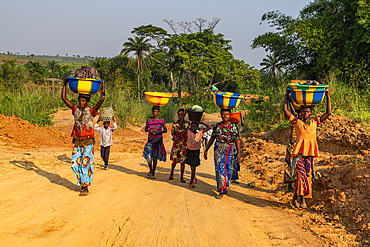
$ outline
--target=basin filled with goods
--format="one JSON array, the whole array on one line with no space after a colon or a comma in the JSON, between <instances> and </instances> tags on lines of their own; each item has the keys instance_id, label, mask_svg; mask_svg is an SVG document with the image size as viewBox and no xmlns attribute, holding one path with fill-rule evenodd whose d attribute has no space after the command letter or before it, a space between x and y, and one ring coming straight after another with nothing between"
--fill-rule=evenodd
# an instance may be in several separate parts
<instances>
[{"instance_id":1,"label":"basin filled with goods","mask_svg":"<svg viewBox=\"0 0 370 247\"><path fill-rule=\"evenodd\" d=\"M198 122L199 123L201 121L204 111L202 107L198 105L193 105L192 108L188 108L187 111L188 116L190 121L194 122Z\"/></svg>"},{"instance_id":2,"label":"basin filled with goods","mask_svg":"<svg viewBox=\"0 0 370 247\"><path fill-rule=\"evenodd\" d=\"M223 92L217 91L219 92L212 92L214 104L220 108L225 109L233 109L239 106L244 98L244 96L240 94L236 93L227 92Z\"/></svg>"},{"instance_id":3,"label":"basin filled with goods","mask_svg":"<svg viewBox=\"0 0 370 247\"><path fill-rule=\"evenodd\" d=\"M294 103L301 106L311 106L316 105L322 102L323 100L328 87L327 85L319 84L319 83L315 81L303 80L294 80L289 84L288 85L288 91L289 91L294 105Z\"/></svg>"},{"instance_id":4,"label":"basin filled with goods","mask_svg":"<svg viewBox=\"0 0 370 247\"><path fill-rule=\"evenodd\" d=\"M100 87L100 85L102 82L101 80L89 78L88 78L68 77L66 79L68 82L70 90L75 93L84 94L88 94L92 95L98 92Z\"/></svg>"},{"instance_id":5,"label":"basin filled with goods","mask_svg":"<svg viewBox=\"0 0 370 247\"><path fill-rule=\"evenodd\" d=\"M172 95L168 93L156 92L146 92L145 95L146 95L146 99L148 103L154 106L162 106L166 105L169 101L169 97L170 99L172 96Z\"/></svg>"}]
</instances>

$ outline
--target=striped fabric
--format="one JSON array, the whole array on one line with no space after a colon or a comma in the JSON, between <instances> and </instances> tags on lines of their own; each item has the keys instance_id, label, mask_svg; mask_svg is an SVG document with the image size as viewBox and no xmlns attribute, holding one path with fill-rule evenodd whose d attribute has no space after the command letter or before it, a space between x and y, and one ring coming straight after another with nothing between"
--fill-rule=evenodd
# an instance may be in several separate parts
<instances>
[{"instance_id":1,"label":"striped fabric","mask_svg":"<svg viewBox=\"0 0 370 247\"><path fill-rule=\"evenodd\" d=\"M154 131L160 131L164 129L165 123L164 119L162 118L157 119L159 120L152 120L150 117L147 121L146 125L146 129L148 129ZM156 135L149 133L148 136L152 138L158 138L162 137L162 134L158 134Z\"/></svg>"}]
</instances>

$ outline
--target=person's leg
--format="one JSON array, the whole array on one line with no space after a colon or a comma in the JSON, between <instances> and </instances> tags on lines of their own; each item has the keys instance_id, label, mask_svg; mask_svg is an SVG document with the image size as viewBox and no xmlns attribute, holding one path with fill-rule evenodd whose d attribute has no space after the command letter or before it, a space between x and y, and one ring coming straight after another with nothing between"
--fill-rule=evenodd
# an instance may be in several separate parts
<instances>
[{"instance_id":1,"label":"person's leg","mask_svg":"<svg viewBox=\"0 0 370 247\"><path fill-rule=\"evenodd\" d=\"M148 174L146 174L150 177L153 173L152 174L153 170L152 163L150 162L148 162L148 166L150 170Z\"/></svg>"},{"instance_id":2,"label":"person's leg","mask_svg":"<svg viewBox=\"0 0 370 247\"><path fill-rule=\"evenodd\" d=\"M173 180L174 174L174 170L176 166L176 163L174 162L172 162L172 165L169 179L172 180Z\"/></svg>"},{"instance_id":3,"label":"person's leg","mask_svg":"<svg viewBox=\"0 0 370 247\"><path fill-rule=\"evenodd\" d=\"M195 188L194 182L196 169L196 166L191 166L191 179L189 185L190 188Z\"/></svg>"},{"instance_id":4,"label":"person's leg","mask_svg":"<svg viewBox=\"0 0 370 247\"><path fill-rule=\"evenodd\" d=\"M81 166L80 173L82 189L80 196L85 196L89 194L88 187L91 184L93 175L93 169L94 155L92 154L94 146L94 144L83 147L83 149L81 157Z\"/></svg>"},{"instance_id":5,"label":"person's leg","mask_svg":"<svg viewBox=\"0 0 370 247\"><path fill-rule=\"evenodd\" d=\"M184 175L185 168L185 164L183 163L181 163L180 174L181 172L180 177L180 179L182 183L186 183L186 182L183 177Z\"/></svg>"},{"instance_id":6,"label":"person's leg","mask_svg":"<svg viewBox=\"0 0 370 247\"><path fill-rule=\"evenodd\" d=\"M80 169L81 161L81 147L77 146L76 145L73 149L72 153L71 162L72 163L71 166L72 170L75 172L77 180L77 186L81 185ZM82 187L81 188L82 190Z\"/></svg>"},{"instance_id":7,"label":"person's leg","mask_svg":"<svg viewBox=\"0 0 370 247\"><path fill-rule=\"evenodd\" d=\"M104 159L105 164L105 168L109 169L108 168L109 162L110 148L110 146L106 146L108 147L105 147L105 161Z\"/></svg>"},{"instance_id":8,"label":"person's leg","mask_svg":"<svg viewBox=\"0 0 370 247\"><path fill-rule=\"evenodd\" d=\"M100 146L101 148L100 152L101 156L102 159L105 164L105 151L104 153L105 149L103 146Z\"/></svg>"},{"instance_id":9,"label":"person's leg","mask_svg":"<svg viewBox=\"0 0 370 247\"><path fill-rule=\"evenodd\" d=\"M305 201L305 197L303 195L299 197L301 197L301 206L300 204L301 208L307 208L307 205Z\"/></svg>"},{"instance_id":10,"label":"person's leg","mask_svg":"<svg viewBox=\"0 0 370 247\"><path fill-rule=\"evenodd\" d=\"M287 191L289 192L294 191L292 184L292 181L288 181L290 182L287 182Z\"/></svg>"},{"instance_id":11,"label":"person's leg","mask_svg":"<svg viewBox=\"0 0 370 247\"><path fill-rule=\"evenodd\" d=\"M156 179L155 174L156 169L157 165L157 160L153 160L152 174L151 177L152 179Z\"/></svg>"},{"instance_id":12,"label":"person's leg","mask_svg":"<svg viewBox=\"0 0 370 247\"><path fill-rule=\"evenodd\" d=\"M298 198L297 194L295 192L292 200L292 203L293 207L299 208L300 206L297 200Z\"/></svg>"}]
</instances>

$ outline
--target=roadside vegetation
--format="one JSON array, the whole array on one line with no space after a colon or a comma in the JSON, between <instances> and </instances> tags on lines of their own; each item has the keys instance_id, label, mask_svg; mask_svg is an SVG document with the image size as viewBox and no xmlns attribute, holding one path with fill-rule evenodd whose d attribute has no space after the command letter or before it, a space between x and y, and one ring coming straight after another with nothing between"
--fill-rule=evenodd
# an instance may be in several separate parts
<instances>
[{"instance_id":1,"label":"roadside vegetation","mask_svg":"<svg viewBox=\"0 0 370 247\"><path fill-rule=\"evenodd\" d=\"M370 17L369 4L363 1L315 0L304 7L296 18L274 11L264 14L261 20L271 25L276 31L259 35L252 42L252 49L262 48L270 53L260 61L262 69L258 70L244 61L235 58L232 54L232 42L222 34L214 32L221 19L215 18L211 22L200 18L187 22L176 22L165 19L164 27L145 25L133 28L132 35L121 48L117 47L117 56L110 58L89 58L85 61L60 58L52 60L43 56L45 60L37 60L32 56L24 57L1 54L0 69L0 114L14 115L43 126L50 124L51 120L48 114L63 106L59 96L62 80L67 76L73 76L75 69L83 65L88 65L97 69L101 78L106 82L108 94L102 107L113 106L123 125L128 122L136 124L144 122L150 114L150 105L145 102L145 91L177 92L179 96L184 92L189 96L182 98L172 98L169 104L161 108L161 114L167 122L171 121L177 109L181 107L189 107L194 104L200 105L209 113L218 111L212 100L211 89L214 85L221 91L237 92L243 94L255 94L261 97L250 104L243 104L236 110L246 110L249 114L245 118L248 131L264 131L288 126L281 109L286 86L291 79L310 79L329 85L334 113L348 116L366 125L370 119L370 112L368 108L370 96L369 83L370 45ZM325 111L323 104L315 108L314 113ZM93 95L91 105L98 100L99 95ZM75 101L77 96L69 92L68 97ZM261 96L269 96L267 101Z\"/></svg>"}]
</instances>

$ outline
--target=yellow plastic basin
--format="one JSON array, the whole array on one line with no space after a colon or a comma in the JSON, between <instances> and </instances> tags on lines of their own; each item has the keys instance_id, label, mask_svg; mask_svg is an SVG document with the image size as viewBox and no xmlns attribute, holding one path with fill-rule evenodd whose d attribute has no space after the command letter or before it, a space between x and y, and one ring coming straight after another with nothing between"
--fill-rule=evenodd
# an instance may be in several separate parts
<instances>
[{"instance_id":1,"label":"yellow plastic basin","mask_svg":"<svg viewBox=\"0 0 370 247\"><path fill-rule=\"evenodd\" d=\"M172 95L167 93L157 92L147 92L145 93L146 97L148 103L154 106L162 106L166 105L169 101L169 98L173 96Z\"/></svg>"}]
</instances>

